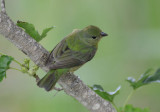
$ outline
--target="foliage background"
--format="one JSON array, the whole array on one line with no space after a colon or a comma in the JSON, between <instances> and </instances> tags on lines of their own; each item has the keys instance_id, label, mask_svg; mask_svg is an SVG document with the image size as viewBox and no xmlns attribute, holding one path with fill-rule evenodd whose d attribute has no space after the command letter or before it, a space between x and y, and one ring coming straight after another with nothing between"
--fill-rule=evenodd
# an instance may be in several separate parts
<instances>
[{"instance_id":1,"label":"foliage background","mask_svg":"<svg viewBox=\"0 0 160 112\"><path fill-rule=\"evenodd\" d=\"M100 27L102 30L110 35L100 42L99 49L94 59L75 72L87 85L99 84L103 86L105 90L112 91L120 85L122 85L122 89L120 95L116 97L117 106L121 106L131 90L126 81L124 81L126 77L131 76L138 78L140 74L144 72L149 68L154 68L155 70L160 67L160 13L159 15L160 7L160 0L68 0L64 1L60 0L6 0L6 5L8 14L15 22L18 20L26 21L34 24L40 32L45 28L53 25L57 27L50 32L49 31L48 37L41 41L41 43L46 49L50 50L65 36L70 33L73 29L77 28L81 29L92 24ZM7 72L7 79L0 83L0 112L45 112L43 111L52 112L88 112L85 108L74 99L61 92L54 97L55 91L50 92L48 93L36 86L35 80L27 75L12 70ZM160 98L160 88L159 84L152 84L139 89L129 102L138 107L149 107L152 112L159 112L160 110L159 104ZM21 61L26 56L7 40L0 35L0 51L12 56ZM41 77L44 75L44 71L38 71ZM17 65L11 64L15 66Z\"/></svg>"}]
</instances>

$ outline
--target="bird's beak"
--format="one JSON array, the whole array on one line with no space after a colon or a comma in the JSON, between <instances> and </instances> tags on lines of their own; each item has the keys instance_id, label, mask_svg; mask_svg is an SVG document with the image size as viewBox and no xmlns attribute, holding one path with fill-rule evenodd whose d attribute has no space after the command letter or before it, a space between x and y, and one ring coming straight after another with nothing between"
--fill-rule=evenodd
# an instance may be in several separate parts
<instances>
[{"instance_id":1,"label":"bird's beak","mask_svg":"<svg viewBox=\"0 0 160 112\"><path fill-rule=\"evenodd\" d=\"M101 36L104 37L109 35L103 32L101 32Z\"/></svg>"}]
</instances>

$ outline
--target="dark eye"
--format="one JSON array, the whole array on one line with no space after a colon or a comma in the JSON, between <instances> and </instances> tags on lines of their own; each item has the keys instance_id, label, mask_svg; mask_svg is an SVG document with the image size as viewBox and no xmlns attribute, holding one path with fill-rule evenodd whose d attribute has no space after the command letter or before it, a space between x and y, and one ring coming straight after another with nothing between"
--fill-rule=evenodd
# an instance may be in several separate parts
<instances>
[{"instance_id":1,"label":"dark eye","mask_svg":"<svg viewBox=\"0 0 160 112\"><path fill-rule=\"evenodd\" d=\"M92 36L93 40L94 39L98 38L96 36Z\"/></svg>"}]
</instances>

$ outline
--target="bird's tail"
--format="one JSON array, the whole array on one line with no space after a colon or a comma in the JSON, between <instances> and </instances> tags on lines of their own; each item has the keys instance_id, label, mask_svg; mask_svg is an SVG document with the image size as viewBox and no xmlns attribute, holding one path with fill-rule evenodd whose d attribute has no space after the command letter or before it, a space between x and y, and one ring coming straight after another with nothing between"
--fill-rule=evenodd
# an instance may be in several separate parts
<instances>
[{"instance_id":1,"label":"bird's tail","mask_svg":"<svg viewBox=\"0 0 160 112\"><path fill-rule=\"evenodd\" d=\"M45 88L46 92L47 91L53 90L51 89L53 88L60 77L61 76L56 70L52 70L48 72L37 84L39 87L44 88Z\"/></svg>"}]
</instances>

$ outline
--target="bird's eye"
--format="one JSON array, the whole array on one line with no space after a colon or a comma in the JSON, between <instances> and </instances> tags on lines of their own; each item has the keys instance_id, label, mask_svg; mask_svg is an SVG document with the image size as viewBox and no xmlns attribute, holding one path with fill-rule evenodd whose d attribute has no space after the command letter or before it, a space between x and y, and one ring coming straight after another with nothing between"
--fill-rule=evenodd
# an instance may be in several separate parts
<instances>
[{"instance_id":1,"label":"bird's eye","mask_svg":"<svg viewBox=\"0 0 160 112\"><path fill-rule=\"evenodd\" d=\"M94 39L98 38L96 36L92 36L93 40Z\"/></svg>"}]
</instances>

